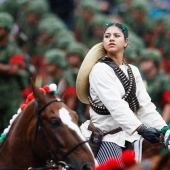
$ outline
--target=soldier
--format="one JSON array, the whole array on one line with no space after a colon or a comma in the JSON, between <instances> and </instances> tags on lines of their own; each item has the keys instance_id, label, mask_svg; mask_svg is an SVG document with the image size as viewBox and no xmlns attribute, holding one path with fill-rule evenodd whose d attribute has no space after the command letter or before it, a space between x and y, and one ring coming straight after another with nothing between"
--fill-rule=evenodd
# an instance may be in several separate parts
<instances>
[{"instance_id":1,"label":"soldier","mask_svg":"<svg viewBox=\"0 0 170 170\"><path fill-rule=\"evenodd\" d=\"M69 46L67 52L67 59L69 66L70 69L73 74L74 78L74 82L76 82L78 72L82 62L87 52L88 51L86 46L84 44L76 42L69 44ZM85 120L89 118L89 106L83 103L77 98L76 105L74 110L75 110L79 117L79 124L80 124L85 121Z\"/></svg>"},{"instance_id":2,"label":"soldier","mask_svg":"<svg viewBox=\"0 0 170 170\"><path fill-rule=\"evenodd\" d=\"M150 5L148 1L143 0L139 0L137 1L133 0L132 3L131 9L129 9L130 11L131 12L127 15L130 16L130 17L128 21L125 20L124 22L127 23L136 34L145 40L145 44L147 47L150 43L151 38L152 40L153 33L152 31L154 27L154 23L155 24L153 20L150 20L149 16L148 18L149 12L149 5Z\"/></svg>"},{"instance_id":3,"label":"soldier","mask_svg":"<svg viewBox=\"0 0 170 170\"><path fill-rule=\"evenodd\" d=\"M62 39L62 38L57 41L57 48L58 48L63 51L66 56L67 54L67 50L69 46L71 43L75 43L75 39L71 36L68 36L67 39Z\"/></svg>"},{"instance_id":4,"label":"soldier","mask_svg":"<svg viewBox=\"0 0 170 170\"><path fill-rule=\"evenodd\" d=\"M127 63L132 64L136 66L137 66L138 60L138 56L136 51L131 47L127 47L124 52L124 58Z\"/></svg>"},{"instance_id":5,"label":"soldier","mask_svg":"<svg viewBox=\"0 0 170 170\"><path fill-rule=\"evenodd\" d=\"M19 27L20 31L19 34L24 34L27 38L26 48L27 48L29 54L32 55L32 48L33 50L35 41L35 37L37 33L37 28L38 24L41 20L43 16L44 15L49 11L49 7L47 1L45 0L38 0L34 1L28 1L27 5L25 9L25 13L23 17L26 18L21 20L20 18L19 23Z\"/></svg>"},{"instance_id":6,"label":"soldier","mask_svg":"<svg viewBox=\"0 0 170 170\"><path fill-rule=\"evenodd\" d=\"M11 15L7 13L1 11L0 16L0 95L0 131L4 130L9 124L9 121L14 113L15 115L17 111L21 101L21 90L24 90L25 87L28 86L28 78L26 73L24 73L24 59L22 58L21 51L16 45L15 43L9 40L10 32L12 28L13 24L13 19ZM24 94L27 90L25 89Z\"/></svg>"},{"instance_id":7,"label":"soldier","mask_svg":"<svg viewBox=\"0 0 170 170\"><path fill-rule=\"evenodd\" d=\"M170 113L170 102L169 104L170 98L170 85L169 87L170 82L169 77L167 77L165 73L160 69L161 57L161 55L159 51L155 49L144 49L141 54L141 60L140 67L145 85L148 92L151 97L152 101L157 107L157 109L162 116L167 118L166 119L165 121L168 122L167 115L169 115Z\"/></svg>"},{"instance_id":8,"label":"soldier","mask_svg":"<svg viewBox=\"0 0 170 170\"><path fill-rule=\"evenodd\" d=\"M67 69L66 69L68 65L66 58L66 57L62 51L60 50L54 49L50 49L52 50L48 50L45 54L45 58L46 70L48 73L50 77L46 81L47 84L53 83L58 84L61 78L64 77L66 78L67 86L68 84L67 89L64 98L65 101L67 106L72 109L74 110L76 102L77 96L76 97L75 82L73 81L73 77L71 72Z\"/></svg>"},{"instance_id":9,"label":"soldier","mask_svg":"<svg viewBox=\"0 0 170 170\"><path fill-rule=\"evenodd\" d=\"M90 48L96 44L102 41L103 33L103 25L104 25L107 23L108 19L109 18L104 15L105 14L101 15L103 14L98 14L94 16L92 22L89 26L89 34L88 32L89 39L86 44L89 48Z\"/></svg>"},{"instance_id":10,"label":"soldier","mask_svg":"<svg viewBox=\"0 0 170 170\"><path fill-rule=\"evenodd\" d=\"M72 43L71 43L68 48L67 51L67 60L70 67L74 75L74 82L75 82L77 77L78 71L80 67L85 55L87 52L87 48L84 44L76 42Z\"/></svg>"},{"instance_id":11,"label":"soldier","mask_svg":"<svg viewBox=\"0 0 170 170\"><path fill-rule=\"evenodd\" d=\"M95 2L90 0L85 0L87 1L82 1L82 14L81 12L80 16L75 17L74 26L74 31L76 39L81 42L85 44L87 44L89 40L89 26L92 22L93 18L97 12L96 2L95 4Z\"/></svg>"},{"instance_id":12,"label":"soldier","mask_svg":"<svg viewBox=\"0 0 170 170\"><path fill-rule=\"evenodd\" d=\"M169 15L164 15L156 20L156 25L154 29L154 37L152 41L152 47L158 48L162 55L162 64L163 68L168 76L170 76L170 53L169 49L170 47L169 43L170 37L170 20Z\"/></svg>"}]
</instances>

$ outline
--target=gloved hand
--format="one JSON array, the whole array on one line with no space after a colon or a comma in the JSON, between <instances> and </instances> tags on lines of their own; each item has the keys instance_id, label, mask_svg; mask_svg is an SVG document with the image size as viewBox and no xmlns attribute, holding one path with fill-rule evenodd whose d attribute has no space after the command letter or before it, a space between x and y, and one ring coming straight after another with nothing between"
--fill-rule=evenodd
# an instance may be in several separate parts
<instances>
[{"instance_id":1,"label":"gloved hand","mask_svg":"<svg viewBox=\"0 0 170 170\"><path fill-rule=\"evenodd\" d=\"M139 136L140 135L145 139L152 143L158 143L160 141L159 136L160 138L161 131L156 129L157 128L151 128L153 127L147 128L146 126L142 125L140 129L138 131Z\"/></svg>"}]
</instances>

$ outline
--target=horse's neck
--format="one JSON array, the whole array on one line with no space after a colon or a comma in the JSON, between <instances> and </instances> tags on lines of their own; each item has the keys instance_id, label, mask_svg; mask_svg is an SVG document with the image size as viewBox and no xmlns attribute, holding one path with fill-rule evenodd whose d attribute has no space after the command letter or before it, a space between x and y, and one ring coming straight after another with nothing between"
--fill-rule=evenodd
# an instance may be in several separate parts
<instances>
[{"instance_id":1,"label":"horse's neck","mask_svg":"<svg viewBox=\"0 0 170 170\"><path fill-rule=\"evenodd\" d=\"M32 120L34 115L33 114L33 106L31 107L30 105L30 110L26 109L31 113L28 113L28 114L24 112L19 115L12 126L9 132L7 133L9 133L6 137L4 141L0 147L0 167L7 167L20 168L20 167L24 168L28 168L30 165L35 167L42 166L42 164L41 160L37 158L37 156L33 150L31 144L29 140L28 142L28 134L30 123Z\"/></svg>"}]
</instances>

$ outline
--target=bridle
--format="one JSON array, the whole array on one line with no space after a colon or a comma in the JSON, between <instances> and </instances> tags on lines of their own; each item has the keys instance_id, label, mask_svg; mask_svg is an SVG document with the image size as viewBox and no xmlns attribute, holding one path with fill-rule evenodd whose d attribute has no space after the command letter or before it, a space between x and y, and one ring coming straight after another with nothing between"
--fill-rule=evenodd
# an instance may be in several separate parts
<instances>
[{"instance_id":1,"label":"bridle","mask_svg":"<svg viewBox=\"0 0 170 170\"><path fill-rule=\"evenodd\" d=\"M57 164L55 165L60 165L64 167L63 170L66 169L70 168L69 167L64 161L70 154L80 146L88 141L83 141L79 143L68 151L69 152L64 152L60 149L59 145L55 142L54 138L48 133L47 129L43 123L43 121L41 119L40 115L43 110L49 105L54 102L63 102L65 101L59 98L57 98L52 100L51 100L42 107L40 108L39 109L38 104L39 103L35 102L35 108L37 120L36 129L36 131L34 139L34 144L35 142L37 131L38 131L43 142L45 147L51 158L51 160L52 160ZM45 131L45 132L53 143L57 149L61 153L62 157L60 160L56 158L49 146L47 142L43 131L42 132L42 127Z\"/></svg>"}]
</instances>

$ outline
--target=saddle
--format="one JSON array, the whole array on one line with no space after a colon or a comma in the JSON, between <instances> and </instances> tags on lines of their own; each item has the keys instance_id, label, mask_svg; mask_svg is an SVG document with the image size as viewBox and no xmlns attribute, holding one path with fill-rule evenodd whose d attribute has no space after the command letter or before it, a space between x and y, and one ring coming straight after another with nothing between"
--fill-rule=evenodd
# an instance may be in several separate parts
<instances>
[{"instance_id":1,"label":"saddle","mask_svg":"<svg viewBox=\"0 0 170 170\"><path fill-rule=\"evenodd\" d=\"M103 137L106 135L111 134L115 134L123 130L121 129L123 128L119 127L108 132L104 132L100 129L94 126L92 122L91 121L88 127L88 130L92 131L92 133L89 140L89 144L92 150L95 157L96 157L99 150L100 146L102 142Z\"/></svg>"}]
</instances>

